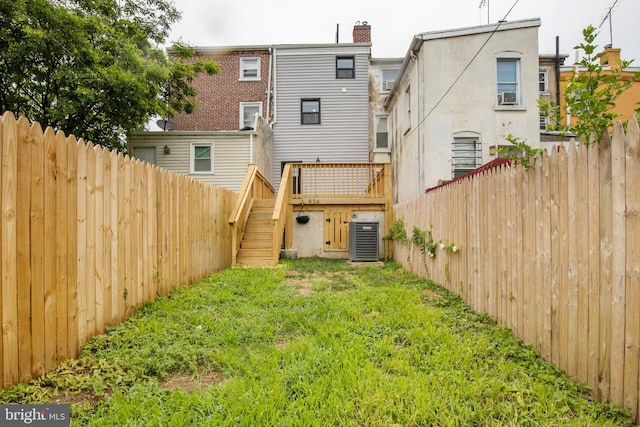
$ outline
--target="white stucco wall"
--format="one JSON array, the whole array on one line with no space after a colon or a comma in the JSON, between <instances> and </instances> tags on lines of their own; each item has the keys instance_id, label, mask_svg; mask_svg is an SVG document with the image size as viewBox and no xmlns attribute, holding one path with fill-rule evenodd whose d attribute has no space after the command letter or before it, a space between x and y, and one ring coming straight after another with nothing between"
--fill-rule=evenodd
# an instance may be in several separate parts
<instances>
[{"instance_id":1,"label":"white stucco wall","mask_svg":"<svg viewBox=\"0 0 640 427\"><path fill-rule=\"evenodd\" d=\"M403 202L423 193L425 189L452 178L452 141L456 133L473 133L479 136L482 146L482 164L494 159L489 152L489 146L509 144L504 139L510 134L526 140L534 147L539 146L538 73L538 28L540 21L536 19L503 25L502 29L493 33L489 30L493 25L439 33L420 34L411 46L415 49L407 55L406 67L394 97L388 107L392 112L394 133L392 151L394 166L394 202ZM521 104L516 107L497 106L497 84L496 57L502 54L520 58L520 84ZM411 114L410 123L406 119L406 90L410 86Z\"/></svg>"}]
</instances>

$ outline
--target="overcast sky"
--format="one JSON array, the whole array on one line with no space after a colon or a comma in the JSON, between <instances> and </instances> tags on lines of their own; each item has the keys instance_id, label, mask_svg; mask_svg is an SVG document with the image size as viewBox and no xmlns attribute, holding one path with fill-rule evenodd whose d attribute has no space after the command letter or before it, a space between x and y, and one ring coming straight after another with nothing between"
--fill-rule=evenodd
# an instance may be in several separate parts
<instances>
[{"instance_id":1,"label":"overcast sky","mask_svg":"<svg viewBox=\"0 0 640 427\"><path fill-rule=\"evenodd\" d=\"M355 21L366 21L372 26L372 56L378 58L405 56L413 35L423 32L472 26L496 22L505 16L517 0L486 0L487 6L479 7L482 0L424 0L420 1L402 0L374 2L370 0L323 0L312 2L293 0L172 0L182 15L182 20L173 26L169 42L180 40L195 46L220 46L313 43L334 43L336 38L336 28L339 23L339 42L352 42L352 29ZM574 59L573 47L582 41L581 30L588 25L602 26L596 42L600 48L611 42L609 20L604 18L612 5L613 46L622 49L622 59L634 59L634 66L640 67L640 0L591 0L519 0L506 20L515 20L540 17L542 22L539 32L539 53L555 53L555 37L560 36L560 51Z\"/></svg>"}]
</instances>

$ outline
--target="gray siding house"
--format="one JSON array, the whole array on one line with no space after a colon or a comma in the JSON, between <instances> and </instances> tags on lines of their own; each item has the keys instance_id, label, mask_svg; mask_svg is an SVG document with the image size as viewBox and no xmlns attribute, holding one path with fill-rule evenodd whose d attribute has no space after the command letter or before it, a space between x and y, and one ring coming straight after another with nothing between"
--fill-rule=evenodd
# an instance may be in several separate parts
<instances>
[{"instance_id":1,"label":"gray siding house","mask_svg":"<svg viewBox=\"0 0 640 427\"><path fill-rule=\"evenodd\" d=\"M309 45L280 45L275 47L273 52L275 65L273 144L273 170L274 184L277 188L283 165L288 162L369 162L369 69L370 43L352 43L348 44Z\"/></svg>"}]
</instances>

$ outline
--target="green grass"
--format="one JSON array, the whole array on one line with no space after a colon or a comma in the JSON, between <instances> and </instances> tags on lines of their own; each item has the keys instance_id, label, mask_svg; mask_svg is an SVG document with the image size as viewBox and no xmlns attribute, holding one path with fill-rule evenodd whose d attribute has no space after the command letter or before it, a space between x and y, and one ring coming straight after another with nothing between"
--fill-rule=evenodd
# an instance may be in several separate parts
<instances>
[{"instance_id":1,"label":"green grass","mask_svg":"<svg viewBox=\"0 0 640 427\"><path fill-rule=\"evenodd\" d=\"M474 313L454 295L399 268L396 264L353 266L344 261L301 260L284 262L279 268L233 268L215 275L197 285L145 305L139 314L87 344L79 358L65 363L32 384L13 387L0 394L0 402L72 402L72 424L98 426L196 426L208 425L273 426L425 426L503 426L507 425L546 426L632 425L626 413L610 405L595 402L578 386L552 366L541 361L536 351L516 340L506 328L495 326L490 318Z\"/></svg>"}]
</instances>

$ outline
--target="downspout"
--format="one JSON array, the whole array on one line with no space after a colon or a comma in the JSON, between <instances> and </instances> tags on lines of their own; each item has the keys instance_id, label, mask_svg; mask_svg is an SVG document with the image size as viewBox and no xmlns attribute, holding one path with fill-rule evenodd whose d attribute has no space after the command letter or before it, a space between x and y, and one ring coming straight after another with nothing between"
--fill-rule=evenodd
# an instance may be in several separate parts
<instances>
[{"instance_id":1,"label":"downspout","mask_svg":"<svg viewBox=\"0 0 640 427\"><path fill-rule=\"evenodd\" d=\"M271 98L271 84L272 62L272 54L273 48L269 46L269 65L268 74L267 99L265 119L268 122L270 118Z\"/></svg>"},{"instance_id":2,"label":"downspout","mask_svg":"<svg viewBox=\"0 0 640 427\"><path fill-rule=\"evenodd\" d=\"M277 49L274 48L272 56L273 70L273 96L274 100L273 105L273 119L269 125L273 128L273 126L277 121L277 109L275 99L277 95L277 70L276 72L277 66Z\"/></svg>"},{"instance_id":3,"label":"downspout","mask_svg":"<svg viewBox=\"0 0 640 427\"><path fill-rule=\"evenodd\" d=\"M560 64L559 41L559 36L556 36L556 56L555 60L556 88L556 103L559 107L560 105Z\"/></svg>"},{"instance_id":4,"label":"downspout","mask_svg":"<svg viewBox=\"0 0 640 427\"><path fill-rule=\"evenodd\" d=\"M254 133L257 129L258 119L258 114L255 115L254 126L254 131L251 132L250 136L249 157L249 164L254 164Z\"/></svg>"},{"instance_id":5,"label":"downspout","mask_svg":"<svg viewBox=\"0 0 640 427\"><path fill-rule=\"evenodd\" d=\"M421 158L421 145L420 118L420 105L421 101L420 92L420 66L418 57L414 50L410 50L410 55L411 59L415 61L416 65L416 72L417 76L416 81L416 86L417 122L417 134L416 153L417 151L416 160L416 196L419 196L421 193L421 175L422 171L421 166L422 165Z\"/></svg>"}]
</instances>

